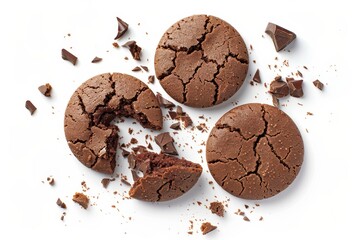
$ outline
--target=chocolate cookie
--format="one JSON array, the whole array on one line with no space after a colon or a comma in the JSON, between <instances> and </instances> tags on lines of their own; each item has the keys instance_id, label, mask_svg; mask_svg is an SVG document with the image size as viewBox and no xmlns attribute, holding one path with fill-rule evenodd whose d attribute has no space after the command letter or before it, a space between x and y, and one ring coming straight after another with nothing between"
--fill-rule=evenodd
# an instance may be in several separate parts
<instances>
[{"instance_id":1,"label":"chocolate cookie","mask_svg":"<svg viewBox=\"0 0 360 240\"><path fill-rule=\"evenodd\" d=\"M157 99L151 90L143 83L139 80L129 75L118 73L105 73L94 77L83 83L74 93L70 99L65 112L64 128L69 147L78 160L86 166L100 172L110 174L114 172L116 151L118 139L118 128L110 123L116 117L131 117L137 120L143 127L158 130L162 128L162 114Z\"/></svg>"},{"instance_id":2,"label":"chocolate cookie","mask_svg":"<svg viewBox=\"0 0 360 240\"><path fill-rule=\"evenodd\" d=\"M130 190L129 195L134 198L141 200L153 202L171 200L181 196L193 187L198 180L202 172L202 167L198 164L185 160L163 154L158 154L151 152L147 152L135 155L133 154L129 156L129 163L134 172L136 170L143 172L143 177L137 178Z\"/></svg>"},{"instance_id":3,"label":"chocolate cookie","mask_svg":"<svg viewBox=\"0 0 360 240\"><path fill-rule=\"evenodd\" d=\"M231 97L241 86L247 74L248 66L248 55L245 43L239 33L228 23L214 16L200 15L195 15L182 19L169 28L162 37L158 45L155 56L155 69L156 75L165 91L177 101L186 105L194 107L209 107L221 103Z\"/></svg>"},{"instance_id":4,"label":"chocolate cookie","mask_svg":"<svg viewBox=\"0 0 360 240\"><path fill-rule=\"evenodd\" d=\"M206 155L209 169L215 180L227 191L235 196L247 199L261 199L273 196L284 190L288 186L292 183L300 170L303 161L304 149L303 142L299 130L289 116L277 108L263 104L252 103L239 106L231 110L220 118L211 132L207 142Z\"/></svg>"}]
</instances>

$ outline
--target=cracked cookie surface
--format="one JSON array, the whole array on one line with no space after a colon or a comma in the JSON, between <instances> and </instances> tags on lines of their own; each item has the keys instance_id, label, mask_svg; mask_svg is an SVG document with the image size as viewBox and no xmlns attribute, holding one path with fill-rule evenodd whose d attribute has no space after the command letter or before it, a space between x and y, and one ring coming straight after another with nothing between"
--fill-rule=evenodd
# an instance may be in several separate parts
<instances>
[{"instance_id":1,"label":"cracked cookie surface","mask_svg":"<svg viewBox=\"0 0 360 240\"><path fill-rule=\"evenodd\" d=\"M194 107L208 107L219 104L233 96L241 86L247 74L248 66L248 55L245 43L239 33L228 23L214 16L200 15L195 15L182 19L169 28L162 37L158 45L155 55L155 69L156 75L165 91L173 98L177 101L186 105Z\"/></svg>"},{"instance_id":2,"label":"cracked cookie surface","mask_svg":"<svg viewBox=\"0 0 360 240\"><path fill-rule=\"evenodd\" d=\"M216 182L224 189L235 196L246 199L261 199L270 197L275 195L287 188L293 181L299 172L303 161L304 149L302 138L297 127L290 117L280 110L272 106L264 104L251 103L239 106L229 111L220 118L211 132L207 141L206 156L209 169Z\"/></svg>"},{"instance_id":3,"label":"cracked cookie surface","mask_svg":"<svg viewBox=\"0 0 360 240\"><path fill-rule=\"evenodd\" d=\"M202 172L202 166L184 159L179 159L175 157L162 154L158 154L151 152L148 152L136 155L133 154L128 157L130 165L133 170L137 170L143 172L143 177L137 178L129 192L129 195L134 198L145 201L155 202L172 200L181 196L192 188L198 180Z\"/></svg>"},{"instance_id":4,"label":"cracked cookie surface","mask_svg":"<svg viewBox=\"0 0 360 240\"><path fill-rule=\"evenodd\" d=\"M112 174L115 170L116 158L115 160L118 138L118 127L110 123L117 117L131 117L137 120L143 127L158 130L162 129L162 114L157 99L153 93L146 85L136 78L129 75L118 73L104 73L106 74L97 75L81 84L70 99L65 112L64 125L65 134L69 147L77 159L86 166L101 173Z\"/></svg>"}]
</instances>

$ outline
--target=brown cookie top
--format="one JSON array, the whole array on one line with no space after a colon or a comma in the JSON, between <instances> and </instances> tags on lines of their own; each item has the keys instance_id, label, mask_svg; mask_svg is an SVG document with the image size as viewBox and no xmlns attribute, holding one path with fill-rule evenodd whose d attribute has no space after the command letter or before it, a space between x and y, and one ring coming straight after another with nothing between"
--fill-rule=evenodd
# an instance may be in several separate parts
<instances>
[{"instance_id":1,"label":"brown cookie top","mask_svg":"<svg viewBox=\"0 0 360 240\"><path fill-rule=\"evenodd\" d=\"M248 55L245 43L239 33L228 23L214 16L200 15L195 15L182 19L169 28L162 37L158 45L155 56L155 69L156 75L165 91L177 101L186 105L194 107L209 107L221 103L234 95L241 86L246 76L248 68Z\"/></svg>"},{"instance_id":2,"label":"brown cookie top","mask_svg":"<svg viewBox=\"0 0 360 240\"><path fill-rule=\"evenodd\" d=\"M179 159L175 157L162 154L158 154L151 152L143 153L129 156L129 163L131 168L143 172L143 177L136 179L129 193L130 196L137 199L152 202L172 200L181 196L192 188L198 180L202 172L202 167L198 164L189 161L184 159Z\"/></svg>"},{"instance_id":3,"label":"brown cookie top","mask_svg":"<svg viewBox=\"0 0 360 240\"><path fill-rule=\"evenodd\" d=\"M207 142L206 155L209 169L215 180L220 185L227 191L235 196L247 199L261 199L273 196L284 190L288 186L292 183L300 170L303 161L304 149L302 138L297 127L290 117L277 108L264 104L251 103L239 106L229 111L220 118L211 132Z\"/></svg>"},{"instance_id":4,"label":"brown cookie top","mask_svg":"<svg viewBox=\"0 0 360 240\"><path fill-rule=\"evenodd\" d=\"M131 117L135 119L144 127L158 130L162 128L162 114L157 99L153 93L146 85L136 78L129 75L118 73L105 73L94 77L83 83L74 93L70 99L65 112L64 126L66 139L71 150L81 163L88 167L100 172L109 174L113 173L115 166L115 158L118 139L118 127L109 123L117 117Z\"/></svg>"}]
</instances>

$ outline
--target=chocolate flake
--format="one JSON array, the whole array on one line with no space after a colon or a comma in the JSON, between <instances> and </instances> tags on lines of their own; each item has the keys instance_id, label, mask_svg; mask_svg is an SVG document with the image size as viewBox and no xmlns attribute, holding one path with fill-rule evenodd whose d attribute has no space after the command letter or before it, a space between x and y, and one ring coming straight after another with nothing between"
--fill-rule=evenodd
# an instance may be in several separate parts
<instances>
[{"instance_id":1,"label":"chocolate flake","mask_svg":"<svg viewBox=\"0 0 360 240\"><path fill-rule=\"evenodd\" d=\"M254 75L253 80L253 81L257 83L261 83L260 72L259 74L259 69L257 69Z\"/></svg>"},{"instance_id":2,"label":"chocolate flake","mask_svg":"<svg viewBox=\"0 0 360 240\"><path fill-rule=\"evenodd\" d=\"M44 96L48 97L52 96L51 95L52 86L48 83L44 84L46 85L42 85L38 87L38 89Z\"/></svg>"},{"instance_id":3,"label":"chocolate flake","mask_svg":"<svg viewBox=\"0 0 360 240\"><path fill-rule=\"evenodd\" d=\"M116 42L114 42L112 43L113 47L118 48L120 47L118 43Z\"/></svg>"},{"instance_id":4,"label":"chocolate flake","mask_svg":"<svg viewBox=\"0 0 360 240\"><path fill-rule=\"evenodd\" d=\"M93 63L97 63L102 61L102 58L96 56L91 62Z\"/></svg>"},{"instance_id":5,"label":"chocolate flake","mask_svg":"<svg viewBox=\"0 0 360 240\"><path fill-rule=\"evenodd\" d=\"M244 216L243 219L245 221L250 221L250 219L246 216Z\"/></svg>"},{"instance_id":6,"label":"chocolate flake","mask_svg":"<svg viewBox=\"0 0 360 240\"><path fill-rule=\"evenodd\" d=\"M138 66L137 66L131 70L134 72L142 71L140 70L142 69Z\"/></svg>"},{"instance_id":7,"label":"chocolate flake","mask_svg":"<svg viewBox=\"0 0 360 240\"><path fill-rule=\"evenodd\" d=\"M303 75L298 69L297 71L297 75L301 77L303 77Z\"/></svg>"},{"instance_id":8,"label":"chocolate flake","mask_svg":"<svg viewBox=\"0 0 360 240\"><path fill-rule=\"evenodd\" d=\"M119 39L128 29L128 24L121 19L117 17L118 27L118 32L115 38L113 39L115 40Z\"/></svg>"},{"instance_id":9,"label":"chocolate flake","mask_svg":"<svg viewBox=\"0 0 360 240\"><path fill-rule=\"evenodd\" d=\"M74 194L72 200L80 205L85 209L87 209L89 204L89 199L85 194L77 192L77 193Z\"/></svg>"},{"instance_id":10,"label":"chocolate flake","mask_svg":"<svg viewBox=\"0 0 360 240\"><path fill-rule=\"evenodd\" d=\"M159 93L157 93L156 96L160 106L162 107L169 108L175 107L175 104L168 100L162 97L163 96Z\"/></svg>"},{"instance_id":11,"label":"chocolate flake","mask_svg":"<svg viewBox=\"0 0 360 240\"><path fill-rule=\"evenodd\" d=\"M123 45L123 47L127 47L132 55L133 59L137 60L141 60L140 58L140 54L142 49L136 44L136 41L129 41Z\"/></svg>"},{"instance_id":12,"label":"chocolate flake","mask_svg":"<svg viewBox=\"0 0 360 240\"><path fill-rule=\"evenodd\" d=\"M274 106L278 108L279 108L279 99L274 95L272 95L272 99L273 105Z\"/></svg>"},{"instance_id":13,"label":"chocolate flake","mask_svg":"<svg viewBox=\"0 0 360 240\"><path fill-rule=\"evenodd\" d=\"M33 114L36 110L37 109L30 100L27 100L25 104L25 106L29 111L32 116Z\"/></svg>"},{"instance_id":14,"label":"chocolate flake","mask_svg":"<svg viewBox=\"0 0 360 240\"><path fill-rule=\"evenodd\" d=\"M125 157L129 156L130 152L124 149L122 149L122 156Z\"/></svg>"},{"instance_id":15,"label":"chocolate flake","mask_svg":"<svg viewBox=\"0 0 360 240\"><path fill-rule=\"evenodd\" d=\"M140 66L144 71L148 72L149 71L148 67L141 65Z\"/></svg>"},{"instance_id":16,"label":"chocolate flake","mask_svg":"<svg viewBox=\"0 0 360 240\"><path fill-rule=\"evenodd\" d=\"M74 65L76 65L77 61L77 57L76 56L72 54L68 51L66 49L62 49L61 52L62 57L63 59L68 61L72 63Z\"/></svg>"},{"instance_id":17,"label":"chocolate flake","mask_svg":"<svg viewBox=\"0 0 360 240\"><path fill-rule=\"evenodd\" d=\"M270 84L270 88L269 92L275 96L275 97L280 98L287 96L289 93L289 88L286 82L285 82L281 80L281 76L277 76Z\"/></svg>"},{"instance_id":18,"label":"chocolate flake","mask_svg":"<svg viewBox=\"0 0 360 240\"><path fill-rule=\"evenodd\" d=\"M190 127L188 126L192 126L193 123L190 117L186 114L186 116L181 116L180 119L183 123L185 128Z\"/></svg>"},{"instance_id":19,"label":"chocolate flake","mask_svg":"<svg viewBox=\"0 0 360 240\"><path fill-rule=\"evenodd\" d=\"M204 235L216 229L217 227L212 225L210 222L206 222L202 223L202 224L200 228L202 232L203 236Z\"/></svg>"},{"instance_id":20,"label":"chocolate flake","mask_svg":"<svg viewBox=\"0 0 360 240\"><path fill-rule=\"evenodd\" d=\"M170 127L171 129L176 130L181 130L180 124L178 121L177 123L173 123Z\"/></svg>"},{"instance_id":21,"label":"chocolate flake","mask_svg":"<svg viewBox=\"0 0 360 240\"><path fill-rule=\"evenodd\" d=\"M149 83L154 83L155 79L154 75L150 75L148 78Z\"/></svg>"},{"instance_id":22,"label":"chocolate flake","mask_svg":"<svg viewBox=\"0 0 360 240\"><path fill-rule=\"evenodd\" d=\"M65 203L60 200L62 199L58 198L56 202L57 205L62 208L65 209L67 208Z\"/></svg>"},{"instance_id":23,"label":"chocolate flake","mask_svg":"<svg viewBox=\"0 0 360 240\"><path fill-rule=\"evenodd\" d=\"M272 23L268 23L267 27L265 31L272 39L276 50L278 52L285 48L287 46L296 38L296 34L284 28Z\"/></svg>"},{"instance_id":24,"label":"chocolate flake","mask_svg":"<svg viewBox=\"0 0 360 240\"><path fill-rule=\"evenodd\" d=\"M155 139L156 144L159 146L164 153L174 155L178 155L177 151L173 143L174 143L174 139L170 136L169 132L165 132L156 136Z\"/></svg>"},{"instance_id":25,"label":"chocolate flake","mask_svg":"<svg viewBox=\"0 0 360 240\"><path fill-rule=\"evenodd\" d=\"M131 138L130 143L133 144L137 144L138 142L139 141L135 138Z\"/></svg>"},{"instance_id":26,"label":"chocolate flake","mask_svg":"<svg viewBox=\"0 0 360 240\"><path fill-rule=\"evenodd\" d=\"M314 86L318 88L318 89L322 91L324 87L324 85L320 80L316 80L314 81L313 82Z\"/></svg>"}]
</instances>

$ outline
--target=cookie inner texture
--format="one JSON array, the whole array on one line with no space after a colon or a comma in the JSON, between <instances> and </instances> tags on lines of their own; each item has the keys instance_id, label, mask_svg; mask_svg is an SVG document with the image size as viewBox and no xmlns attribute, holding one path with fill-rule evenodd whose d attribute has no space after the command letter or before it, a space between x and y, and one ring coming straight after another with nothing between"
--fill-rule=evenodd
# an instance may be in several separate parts
<instances>
[{"instance_id":1,"label":"cookie inner texture","mask_svg":"<svg viewBox=\"0 0 360 240\"><path fill-rule=\"evenodd\" d=\"M150 90L140 82L133 83L139 85L138 89L126 92L118 81L118 79L113 79L113 75L109 74L105 74L85 82L82 86L77 89L72 97L65 115L65 126L68 143L75 156L85 165L98 171L106 173L112 173L115 167L115 160L118 138L118 127L111 123L117 117L131 117L135 119L145 128L160 129L162 126L151 123L143 112L135 110L135 105L140 105L139 100L143 95L148 95ZM149 104L146 109L159 108L158 104ZM123 81L124 76L120 75L120 81ZM101 82L97 79L101 77ZM137 108L142 110L142 106ZM132 79L124 79L129 81Z\"/></svg>"},{"instance_id":2,"label":"cookie inner texture","mask_svg":"<svg viewBox=\"0 0 360 240\"><path fill-rule=\"evenodd\" d=\"M217 181L223 187L235 195L247 197L254 195L254 189L260 189L259 196L255 196L256 200L274 195L282 190L293 181L298 172L302 162L301 158L295 161L287 161L297 155L293 151L294 147L298 152L298 148L302 149L301 143L287 144L283 144L283 140L288 141L288 138L292 138L291 134L283 131L276 131L276 125L282 125L287 123L281 122L272 123L270 128L269 121L270 116L263 105L261 108L261 116L257 117L263 121L257 124L254 120L254 129L237 128L226 124L218 124L215 126L216 130L212 133L215 138L222 136L230 136L228 140L223 139L230 146L235 146L233 151L229 150L228 152L213 150L209 151L212 158L208 160L209 167L214 175L215 169L224 169L223 171L219 170ZM238 187L229 187L229 185L233 185ZM253 111L250 106L250 110Z\"/></svg>"},{"instance_id":3,"label":"cookie inner texture","mask_svg":"<svg viewBox=\"0 0 360 240\"><path fill-rule=\"evenodd\" d=\"M167 38L163 43L158 46L158 49L162 49L164 54L172 59L172 64L162 67L162 72L157 77L162 83L168 81L176 81L176 84L182 85L182 96L172 96L178 101L186 104L188 100L189 89L191 89L191 84L200 81L202 85L214 85L210 88L209 97L213 99L211 105L214 105L227 99L222 94L221 83L227 79L222 79L219 75L225 67L231 67L235 62L248 66L248 59L242 56L247 56L247 52L241 53L236 53L233 50L228 38L221 39L224 42L206 42L211 40L212 34L220 34L224 28L222 24L217 22L213 23L211 21L213 18L206 16L203 27L198 37L193 43L188 44L186 43L182 44L178 42L184 33L180 32L183 30L179 23L176 31L171 32L167 32ZM231 87L238 89L242 83L233 83ZM221 51L221 56L216 54L217 51Z\"/></svg>"}]
</instances>

